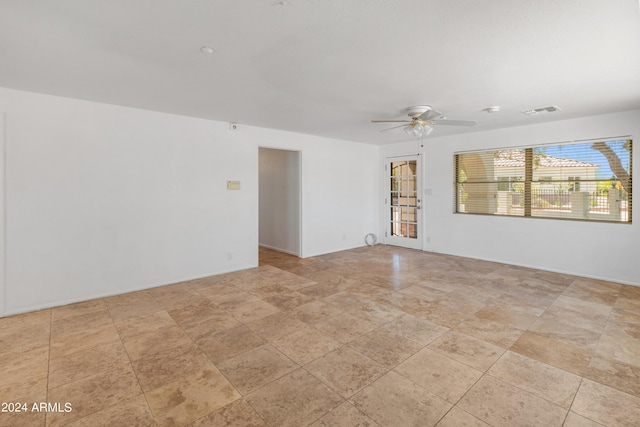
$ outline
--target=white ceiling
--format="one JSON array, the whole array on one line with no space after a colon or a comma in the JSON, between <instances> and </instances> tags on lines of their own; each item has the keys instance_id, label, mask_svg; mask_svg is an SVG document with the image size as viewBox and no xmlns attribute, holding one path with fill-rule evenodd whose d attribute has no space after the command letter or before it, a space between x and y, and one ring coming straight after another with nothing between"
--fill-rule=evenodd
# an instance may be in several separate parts
<instances>
[{"instance_id":1,"label":"white ceiling","mask_svg":"<svg viewBox=\"0 0 640 427\"><path fill-rule=\"evenodd\" d=\"M439 126L430 137L640 108L640 8L637 0L286 0L4 0L0 2L0 86L224 121L377 144L408 140L402 129L379 133L387 125L370 123L370 119L403 118L409 105L430 104L452 119L477 120L476 128ZM563 111L535 116L524 115L520 111L557 104ZM502 112L490 115L482 109L500 104ZM199 52L202 45L214 47L214 55Z\"/></svg>"}]
</instances>

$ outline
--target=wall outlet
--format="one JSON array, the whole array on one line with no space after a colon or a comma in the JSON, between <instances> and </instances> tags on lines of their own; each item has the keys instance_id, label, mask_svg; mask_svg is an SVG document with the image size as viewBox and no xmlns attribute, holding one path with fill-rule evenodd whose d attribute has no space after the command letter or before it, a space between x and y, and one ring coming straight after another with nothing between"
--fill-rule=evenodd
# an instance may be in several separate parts
<instances>
[{"instance_id":1,"label":"wall outlet","mask_svg":"<svg viewBox=\"0 0 640 427\"><path fill-rule=\"evenodd\" d=\"M229 261L233 260L233 254L232 252L228 252L227 255L227 260Z\"/></svg>"},{"instance_id":2,"label":"wall outlet","mask_svg":"<svg viewBox=\"0 0 640 427\"><path fill-rule=\"evenodd\" d=\"M426 242L429 243L431 242L431 237L429 236L426 237Z\"/></svg>"}]
</instances>

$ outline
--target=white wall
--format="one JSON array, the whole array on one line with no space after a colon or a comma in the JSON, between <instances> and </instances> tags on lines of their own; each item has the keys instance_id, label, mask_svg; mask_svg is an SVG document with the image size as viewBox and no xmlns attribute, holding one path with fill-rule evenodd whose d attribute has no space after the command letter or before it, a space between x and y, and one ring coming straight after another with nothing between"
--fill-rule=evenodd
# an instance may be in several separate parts
<instances>
[{"instance_id":1,"label":"white wall","mask_svg":"<svg viewBox=\"0 0 640 427\"><path fill-rule=\"evenodd\" d=\"M300 153L296 151L259 148L259 245L300 256Z\"/></svg>"},{"instance_id":2,"label":"white wall","mask_svg":"<svg viewBox=\"0 0 640 427\"><path fill-rule=\"evenodd\" d=\"M242 127L241 132L260 147L299 151L301 163L301 224L302 245L300 249L300 257L309 257L366 245L364 239L367 234L375 231L379 225L378 205L379 183L379 169L377 164L379 157L379 147L374 145L327 139L314 136L250 127Z\"/></svg>"},{"instance_id":3,"label":"white wall","mask_svg":"<svg viewBox=\"0 0 640 427\"><path fill-rule=\"evenodd\" d=\"M243 126L234 132L224 123L0 88L0 111L6 111L6 315L144 288L256 266L258 241L258 145L302 151L303 231L302 254L306 256L363 245L362 237L378 223L375 212L377 189L377 147L298 134ZM241 180L240 191L226 190L226 180Z\"/></svg>"},{"instance_id":4,"label":"white wall","mask_svg":"<svg viewBox=\"0 0 640 427\"><path fill-rule=\"evenodd\" d=\"M425 138L424 157L424 224L430 243L423 239L424 250L502 262L631 284L640 285L640 221L636 212L631 225L625 224L599 223L546 219L454 214L453 167L453 154L458 151L540 144L631 135L640 135L640 110L589 117L440 138ZM401 144L394 147L385 147L380 155L407 150L408 144ZM633 161L636 166L640 164L640 145L635 141ZM633 191L633 199L640 200L640 186L636 185ZM431 195L426 194L431 189Z\"/></svg>"}]
</instances>

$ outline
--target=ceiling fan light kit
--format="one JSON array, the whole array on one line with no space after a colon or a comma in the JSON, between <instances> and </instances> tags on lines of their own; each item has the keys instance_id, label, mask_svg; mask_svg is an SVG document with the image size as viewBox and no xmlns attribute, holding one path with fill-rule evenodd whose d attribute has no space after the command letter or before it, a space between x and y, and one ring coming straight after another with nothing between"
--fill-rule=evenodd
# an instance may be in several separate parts
<instances>
[{"instance_id":1,"label":"ceiling fan light kit","mask_svg":"<svg viewBox=\"0 0 640 427\"><path fill-rule=\"evenodd\" d=\"M424 136L428 136L434 129L430 126L425 124L417 123L407 125L402 128L408 135L417 137Z\"/></svg>"},{"instance_id":2,"label":"ceiling fan light kit","mask_svg":"<svg viewBox=\"0 0 640 427\"><path fill-rule=\"evenodd\" d=\"M429 135L433 130L433 125L473 126L477 124L475 121L451 120L445 118L441 112L434 110L428 105L419 105L407 108L407 113L411 120L372 120L373 123L406 123L406 124L383 130L380 132L402 127L405 132L410 136L421 137Z\"/></svg>"}]
</instances>

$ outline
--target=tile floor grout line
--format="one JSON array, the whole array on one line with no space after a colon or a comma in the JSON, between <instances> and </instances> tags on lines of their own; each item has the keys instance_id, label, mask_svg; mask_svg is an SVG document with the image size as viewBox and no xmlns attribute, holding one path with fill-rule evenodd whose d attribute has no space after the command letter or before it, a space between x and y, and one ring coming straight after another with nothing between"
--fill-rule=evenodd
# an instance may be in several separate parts
<instances>
[{"instance_id":1,"label":"tile floor grout line","mask_svg":"<svg viewBox=\"0 0 640 427\"><path fill-rule=\"evenodd\" d=\"M98 373L93 373L91 374L66 383L57 385L55 388L63 386L95 376L112 371L116 370L118 368L114 368ZM52 360L63 358L82 352L92 350L106 343L98 344L90 348L81 350L57 357ZM106 407L88 413L75 420L71 421L74 422L79 421L105 409L113 407L114 405ZM75 317L81 316L84 314L78 314L76 315L69 316L64 319L69 319ZM117 332L117 328L115 328L115 323L112 318L109 311L109 317ZM48 395L49 389L48 385L49 377L47 380L47 403L48 401ZM50 357L49 362L49 367L52 359ZM124 348L124 344L121 342L125 351L126 353L126 348ZM53 318L51 324L53 327ZM48 417L48 411L45 416ZM132 371L135 373L131 365ZM101 300L104 298L98 298ZM53 314L53 308L52 310L52 316ZM108 305L107 308L108 311Z\"/></svg>"},{"instance_id":2,"label":"tile floor grout line","mask_svg":"<svg viewBox=\"0 0 640 427\"><path fill-rule=\"evenodd\" d=\"M530 391L525 389L518 385L513 384L507 380L493 375L487 371L485 375L494 379L507 384L521 391L534 396L566 411L569 412L571 405L567 408L562 407L556 403L551 401L544 397L536 394ZM579 384L572 398L572 403L577 393L579 388ZM581 384L583 377L579 376L580 378ZM536 359L531 359L534 360ZM543 363L545 362L540 362Z\"/></svg>"},{"instance_id":3,"label":"tile floor grout line","mask_svg":"<svg viewBox=\"0 0 640 427\"><path fill-rule=\"evenodd\" d=\"M205 418L215 412L240 400L248 404L259 417L264 421L265 425L269 425L262 415L256 410L246 398L246 395L242 394L236 387L230 379L222 372L218 366L218 364L213 361L202 347L197 343L195 339L188 334L182 325L175 320L167 311L167 313L171 318L182 330L185 334L204 356L208 362L212 364L216 369L225 379L233 388L238 394L239 398L227 404L220 408L214 410L210 412L195 420L188 422L186 425L193 423L197 421ZM230 316L233 317L231 313L226 310L218 305L207 296L202 295L202 297L209 301L213 304L218 308L222 310ZM290 373L287 373L268 383L269 384L285 376ZM248 395L262 388L268 384L264 384L264 385L255 390L246 394ZM242 352L225 359L226 360L235 357L246 352ZM248 326L238 320L243 326ZM143 391L144 395L146 400L146 393ZM223 332L223 330L217 332ZM154 417L155 420L155 414Z\"/></svg>"},{"instance_id":4,"label":"tile floor grout line","mask_svg":"<svg viewBox=\"0 0 640 427\"><path fill-rule=\"evenodd\" d=\"M581 377L578 386L569 406L569 408L566 415L564 420L563 425L571 412L572 412L572 408L576 398L584 380L584 377ZM573 412L581 416L583 416L576 412Z\"/></svg>"},{"instance_id":5,"label":"tile floor grout line","mask_svg":"<svg viewBox=\"0 0 640 427\"><path fill-rule=\"evenodd\" d=\"M155 422L157 422L156 417L147 398L146 392L143 389L139 379L138 374L135 369L133 365L133 361L130 354L125 345L123 338L119 329L117 328L116 323L111 315L111 311L109 311L111 319L118 335L120 339L120 343L122 346L129 360L129 364L131 369L135 376L142 395L144 398L148 408ZM108 304L107 305L107 309L109 309ZM145 317L143 316L137 316L140 317ZM153 298L153 295L150 296Z\"/></svg>"},{"instance_id":6,"label":"tile floor grout line","mask_svg":"<svg viewBox=\"0 0 640 427\"><path fill-rule=\"evenodd\" d=\"M45 401L48 402L49 398L49 382L51 371L51 355L52 339L53 313L53 309L54 308L50 309L49 330L49 341L47 362L47 377L45 393ZM45 427L47 424L48 412L45 412L44 425Z\"/></svg>"}]
</instances>

